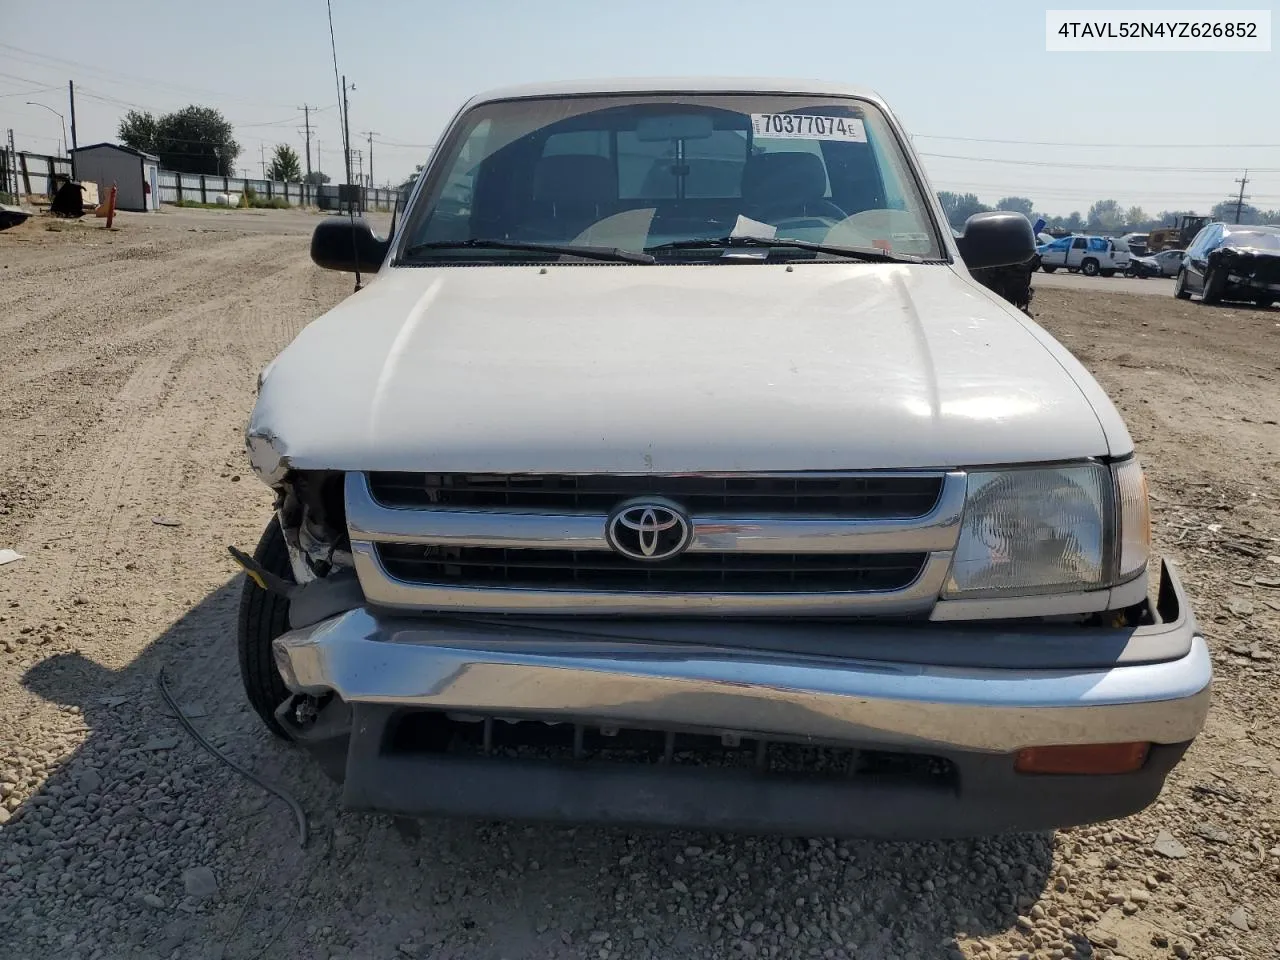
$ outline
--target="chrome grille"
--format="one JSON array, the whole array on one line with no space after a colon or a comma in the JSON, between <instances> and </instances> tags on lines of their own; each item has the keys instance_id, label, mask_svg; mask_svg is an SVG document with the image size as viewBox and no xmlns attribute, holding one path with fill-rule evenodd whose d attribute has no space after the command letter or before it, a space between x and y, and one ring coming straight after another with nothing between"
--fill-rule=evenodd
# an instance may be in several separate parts
<instances>
[{"instance_id":1,"label":"chrome grille","mask_svg":"<svg viewBox=\"0 0 1280 960\"><path fill-rule=\"evenodd\" d=\"M356 572L369 604L384 608L530 615L705 616L896 616L928 613L938 598L957 539L967 481L962 471L898 473L644 476L390 473L347 473L345 491L346 517ZM633 558L607 535L619 506L645 496L671 505L683 514L690 533L684 552L660 562Z\"/></svg>"},{"instance_id":2,"label":"chrome grille","mask_svg":"<svg viewBox=\"0 0 1280 960\"><path fill-rule=\"evenodd\" d=\"M828 475L820 474L715 476L504 474L441 474L377 472L369 474L370 491L377 502L392 507L451 507L467 509L508 509L560 511L612 511L621 501L648 495L677 500L689 513L729 513L771 516L794 515L836 516L854 519L886 519L919 517L928 514L939 498L943 481L942 475Z\"/></svg>"},{"instance_id":3,"label":"chrome grille","mask_svg":"<svg viewBox=\"0 0 1280 960\"><path fill-rule=\"evenodd\" d=\"M379 543L378 556L389 575L406 582L477 587L574 588L622 591L655 591L678 594L756 592L774 593L900 590L919 576L927 555L920 553L850 554L785 554L729 552L686 553L673 560L656 563L633 561L608 551L444 547Z\"/></svg>"}]
</instances>

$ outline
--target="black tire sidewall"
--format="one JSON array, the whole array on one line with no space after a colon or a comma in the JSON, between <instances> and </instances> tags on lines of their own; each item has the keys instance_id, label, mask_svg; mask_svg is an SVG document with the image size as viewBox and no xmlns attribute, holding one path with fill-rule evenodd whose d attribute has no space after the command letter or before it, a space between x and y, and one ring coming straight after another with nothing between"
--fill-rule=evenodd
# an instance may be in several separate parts
<instances>
[{"instance_id":1,"label":"black tire sidewall","mask_svg":"<svg viewBox=\"0 0 1280 960\"><path fill-rule=\"evenodd\" d=\"M238 612L237 646L242 682L249 703L270 730L279 737L288 737L274 715L276 708L291 695L277 670L272 650L272 641L289 629L289 599L267 592L246 576L243 583ZM254 554L254 559L267 570L290 582L294 582L287 545L277 519L273 517L265 529Z\"/></svg>"},{"instance_id":2,"label":"black tire sidewall","mask_svg":"<svg viewBox=\"0 0 1280 960\"><path fill-rule=\"evenodd\" d=\"M1080 270L1083 274L1090 277L1097 276L1100 272L1100 267L1097 261L1092 259L1087 259L1081 262Z\"/></svg>"},{"instance_id":3,"label":"black tire sidewall","mask_svg":"<svg viewBox=\"0 0 1280 960\"><path fill-rule=\"evenodd\" d=\"M1202 302L1208 304L1216 303L1221 297L1221 289L1222 284L1218 282L1218 269L1213 267L1206 267L1201 297Z\"/></svg>"},{"instance_id":4,"label":"black tire sidewall","mask_svg":"<svg viewBox=\"0 0 1280 960\"><path fill-rule=\"evenodd\" d=\"M1186 289L1186 285L1185 270L1180 268L1178 272L1175 276L1174 296L1179 299L1190 299L1190 294Z\"/></svg>"}]
</instances>

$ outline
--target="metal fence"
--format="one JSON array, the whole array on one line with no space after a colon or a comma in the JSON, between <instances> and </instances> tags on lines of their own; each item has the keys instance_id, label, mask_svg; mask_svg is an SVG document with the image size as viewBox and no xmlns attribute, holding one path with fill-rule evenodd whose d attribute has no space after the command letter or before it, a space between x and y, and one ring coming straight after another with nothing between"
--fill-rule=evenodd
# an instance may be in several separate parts
<instances>
[{"instance_id":1,"label":"metal fence","mask_svg":"<svg viewBox=\"0 0 1280 960\"><path fill-rule=\"evenodd\" d=\"M49 195L54 191L53 180L56 176L69 177L71 173L70 159L66 158L35 154L17 151L12 157L6 149L0 149L0 193L16 193L21 196L32 195Z\"/></svg>"},{"instance_id":2,"label":"metal fence","mask_svg":"<svg viewBox=\"0 0 1280 960\"><path fill-rule=\"evenodd\" d=\"M323 209L339 209L339 188L336 184L315 185L262 179L183 174L161 169L159 173L159 198L162 203L196 202L201 203L215 203L219 194L242 195L251 189L258 199L270 201L279 199L291 206L317 206ZM397 191L383 188L362 188L363 203L356 203L365 210L389 211L395 201Z\"/></svg>"},{"instance_id":3,"label":"metal fence","mask_svg":"<svg viewBox=\"0 0 1280 960\"><path fill-rule=\"evenodd\" d=\"M291 206L316 206L322 209L339 209L339 187L335 184L316 185L260 179L187 174L161 169L157 178L160 203L175 204L179 202L214 203L219 194L243 195L250 188L259 199L270 201L278 198ZM5 149L0 149L0 193L9 193L16 189L19 196L51 196L55 189L55 177L69 178L72 172L70 159L18 151L12 156ZM357 200L357 208L372 211L390 211L398 193L394 189L365 188L358 190L363 202Z\"/></svg>"}]
</instances>

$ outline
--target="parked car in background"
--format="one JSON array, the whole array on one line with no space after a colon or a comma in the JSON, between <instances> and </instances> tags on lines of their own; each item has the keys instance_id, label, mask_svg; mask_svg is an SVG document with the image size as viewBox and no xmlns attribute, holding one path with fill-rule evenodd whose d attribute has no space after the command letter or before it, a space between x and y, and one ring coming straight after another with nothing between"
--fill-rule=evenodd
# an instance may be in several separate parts
<instances>
[{"instance_id":1,"label":"parked car in background","mask_svg":"<svg viewBox=\"0 0 1280 960\"><path fill-rule=\"evenodd\" d=\"M1188 248L1177 276L1174 295L1180 299L1188 299L1194 293L1200 293L1202 302L1211 303L1221 300L1252 301L1261 306L1271 306L1280 296L1280 226L1262 225L1235 225L1215 221L1202 228Z\"/></svg>"},{"instance_id":2,"label":"parked car in background","mask_svg":"<svg viewBox=\"0 0 1280 960\"><path fill-rule=\"evenodd\" d=\"M1088 276L1100 275L1110 277L1128 266L1130 255L1123 242L1100 236L1082 236L1076 235L1063 238L1037 248L1043 270L1048 274L1063 266L1070 272L1081 272Z\"/></svg>"},{"instance_id":3,"label":"parked car in background","mask_svg":"<svg viewBox=\"0 0 1280 960\"><path fill-rule=\"evenodd\" d=\"M1153 255L1131 257L1129 266L1125 272L1126 276L1141 278L1152 277L1171 277L1176 275L1181 267L1185 252L1181 250L1167 250Z\"/></svg>"},{"instance_id":4,"label":"parked car in background","mask_svg":"<svg viewBox=\"0 0 1280 960\"><path fill-rule=\"evenodd\" d=\"M1137 232L1124 234L1120 239L1124 241L1133 256L1144 256L1148 254L1148 244L1149 234Z\"/></svg>"}]
</instances>

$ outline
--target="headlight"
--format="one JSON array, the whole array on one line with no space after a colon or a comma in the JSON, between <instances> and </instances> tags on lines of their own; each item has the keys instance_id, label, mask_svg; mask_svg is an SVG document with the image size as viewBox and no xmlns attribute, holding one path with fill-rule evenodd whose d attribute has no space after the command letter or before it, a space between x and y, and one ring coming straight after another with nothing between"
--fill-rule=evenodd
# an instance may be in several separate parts
<instances>
[{"instance_id":1,"label":"headlight","mask_svg":"<svg viewBox=\"0 0 1280 960\"><path fill-rule=\"evenodd\" d=\"M1101 464L973 472L968 475L967 498L959 539L944 593L949 598L1074 592L1105 588L1141 573L1145 568L1150 545L1145 480L1135 458L1111 468Z\"/></svg>"},{"instance_id":2,"label":"headlight","mask_svg":"<svg viewBox=\"0 0 1280 960\"><path fill-rule=\"evenodd\" d=\"M1151 534L1148 489L1138 458L1134 457L1113 466L1119 528L1115 581L1123 582L1145 571L1149 559Z\"/></svg>"}]
</instances>

